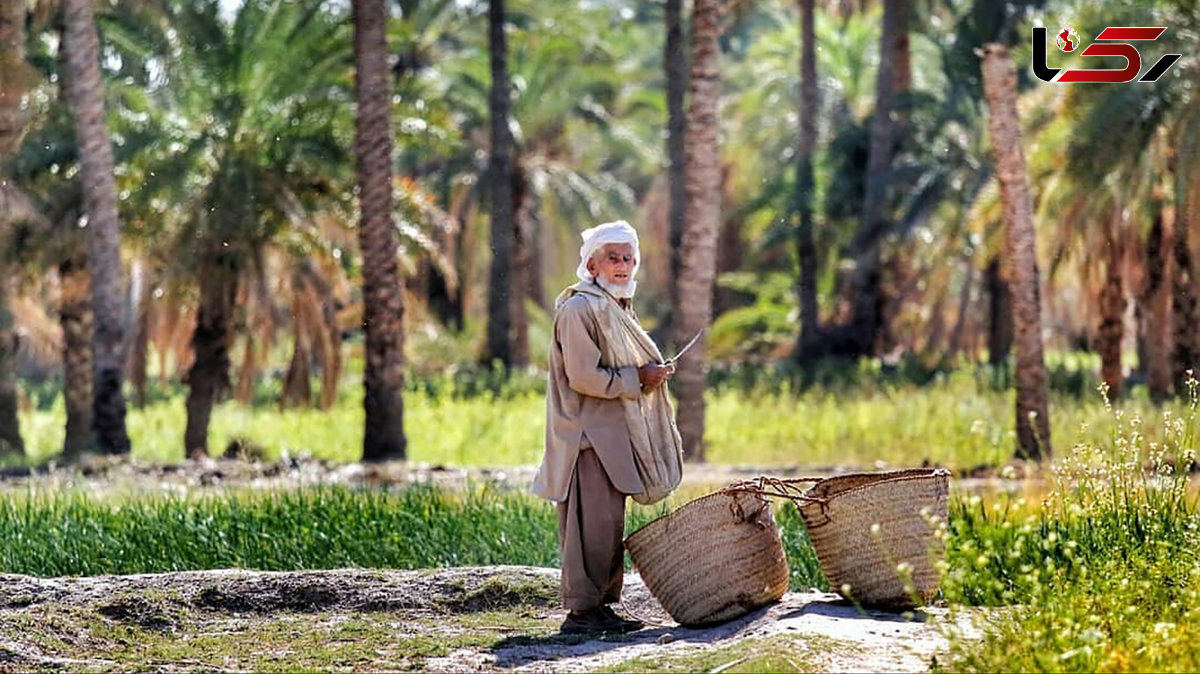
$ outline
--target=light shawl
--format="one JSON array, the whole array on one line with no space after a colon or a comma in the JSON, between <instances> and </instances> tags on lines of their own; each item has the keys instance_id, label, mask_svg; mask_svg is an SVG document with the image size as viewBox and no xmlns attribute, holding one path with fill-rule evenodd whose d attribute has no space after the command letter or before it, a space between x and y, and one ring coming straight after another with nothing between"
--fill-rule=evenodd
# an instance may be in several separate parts
<instances>
[{"instance_id":1,"label":"light shawl","mask_svg":"<svg viewBox=\"0 0 1200 674\"><path fill-rule=\"evenodd\" d=\"M645 391L637 400L621 399L634 457L634 462L646 491L631 496L639 503L645 505L661 501L677 487L682 478L682 441L676 426L674 412L665 383ZM612 367L641 366L651 362L662 363L663 359L658 348L632 314L624 309L596 283L579 282L565 289L556 300L556 309L573 296L580 295L586 298L589 309L605 338L599 344L604 365Z\"/></svg>"}]
</instances>

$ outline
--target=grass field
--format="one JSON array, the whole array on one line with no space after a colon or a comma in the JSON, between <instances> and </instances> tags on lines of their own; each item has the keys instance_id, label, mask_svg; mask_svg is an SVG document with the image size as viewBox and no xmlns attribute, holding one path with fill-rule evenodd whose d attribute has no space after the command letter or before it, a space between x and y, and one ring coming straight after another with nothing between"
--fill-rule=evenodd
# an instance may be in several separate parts
<instances>
[{"instance_id":1,"label":"grass field","mask_svg":"<svg viewBox=\"0 0 1200 674\"><path fill-rule=\"evenodd\" d=\"M995 390L987 378L963 369L920 386L903 382L854 387L814 386L798 394L776 388L721 386L709 394L706 435L709 462L741 465L874 466L878 460L894 466L920 465L924 460L954 468L1003 464L1013 454L1013 393ZM461 466L535 465L540 459L544 430L544 398L535 381L508 388L472 387L449 380L412 388L405 396L405 423L410 461ZM349 462L360 458L363 421L361 399L354 388L347 387L333 408L281 410L264 397L256 406L223 403L215 409L210 432L210 452L220 452L236 437L258 444L270 459L284 453ZM130 408L127 420L135 458L164 462L183 460L182 437L185 421L183 391L171 390L154 397L144 409ZM1103 439L1102 423L1107 413L1097 393L1058 393L1051 398L1052 435L1061 450L1079 438L1095 442ZM65 417L60 394L41 397L36 408L20 416L31 462L43 462L61 450ZM1123 403L1128 414L1141 416L1147 428L1158 428L1164 410L1182 413L1179 405L1157 408L1140 397Z\"/></svg>"}]
</instances>

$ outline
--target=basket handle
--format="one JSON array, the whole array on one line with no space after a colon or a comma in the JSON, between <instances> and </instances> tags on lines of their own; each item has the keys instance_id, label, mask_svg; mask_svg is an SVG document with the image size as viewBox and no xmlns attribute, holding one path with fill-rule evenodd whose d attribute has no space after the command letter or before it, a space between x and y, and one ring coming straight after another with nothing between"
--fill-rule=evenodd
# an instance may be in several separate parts
<instances>
[{"instance_id":1,"label":"basket handle","mask_svg":"<svg viewBox=\"0 0 1200 674\"><path fill-rule=\"evenodd\" d=\"M720 491L725 492L749 492L764 497L784 498L790 500L799 507L802 502L810 502L825 503L826 499L818 497L808 496L798 485L802 483L819 481L825 478L800 478L782 479L769 476L761 476L754 479L734 482Z\"/></svg>"}]
</instances>

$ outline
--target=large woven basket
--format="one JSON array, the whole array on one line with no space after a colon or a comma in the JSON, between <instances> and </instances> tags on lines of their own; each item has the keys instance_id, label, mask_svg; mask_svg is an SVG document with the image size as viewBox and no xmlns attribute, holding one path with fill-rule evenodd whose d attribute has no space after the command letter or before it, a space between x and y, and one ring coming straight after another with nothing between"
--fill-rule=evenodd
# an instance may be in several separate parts
<instances>
[{"instance_id":1,"label":"large woven basket","mask_svg":"<svg viewBox=\"0 0 1200 674\"><path fill-rule=\"evenodd\" d=\"M863 605L895 609L908 608L929 602L937 591L940 577L935 563L944 555L944 547L931 522L934 515L945 523L948 513L949 472L944 469L911 469L878 473L847 474L821 480L804 494L809 499L797 503L819 560L832 589Z\"/></svg>"},{"instance_id":2,"label":"large woven basket","mask_svg":"<svg viewBox=\"0 0 1200 674\"><path fill-rule=\"evenodd\" d=\"M651 593L677 622L683 625L701 625L731 620L781 598L787 589L789 574L778 528L772 515L769 502L751 491L727 489L694 500L644 526L626 538L625 543L634 564Z\"/></svg>"}]
</instances>

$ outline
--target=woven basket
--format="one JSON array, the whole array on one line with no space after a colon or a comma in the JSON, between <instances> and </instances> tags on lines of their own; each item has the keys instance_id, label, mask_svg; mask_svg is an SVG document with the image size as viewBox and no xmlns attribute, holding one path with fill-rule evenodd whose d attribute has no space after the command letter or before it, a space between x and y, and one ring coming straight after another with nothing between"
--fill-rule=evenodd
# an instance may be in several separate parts
<instances>
[{"instance_id":1,"label":"woven basket","mask_svg":"<svg viewBox=\"0 0 1200 674\"><path fill-rule=\"evenodd\" d=\"M948 513L949 472L944 469L912 469L879 473L847 474L821 480L804 494L811 500L796 501L826 577L834 590L863 605L895 609L909 608L930 601L938 589L939 575L935 565L944 553L944 548L927 517L936 516L945 523ZM897 568L904 563L909 569L902 572Z\"/></svg>"},{"instance_id":2,"label":"woven basket","mask_svg":"<svg viewBox=\"0 0 1200 674\"><path fill-rule=\"evenodd\" d=\"M788 586L789 573L778 528L771 513L769 501L749 491L726 489L694 500L644 526L626 538L625 544L639 573L651 593L677 622L683 625L701 625L731 620L782 597Z\"/></svg>"}]
</instances>

